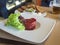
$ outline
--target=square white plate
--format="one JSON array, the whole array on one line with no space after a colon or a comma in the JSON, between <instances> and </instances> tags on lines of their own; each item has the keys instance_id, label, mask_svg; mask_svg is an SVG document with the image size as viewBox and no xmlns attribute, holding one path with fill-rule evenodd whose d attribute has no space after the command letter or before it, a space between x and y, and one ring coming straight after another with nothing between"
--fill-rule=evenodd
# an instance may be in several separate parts
<instances>
[{"instance_id":1,"label":"square white plate","mask_svg":"<svg viewBox=\"0 0 60 45\"><path fill-rule=\"evenodd\" d=\"M18 30L10 26L6 27L4 22L6 21L4 21L0 22L0 29L1 29L6 32L15 36L23 39L29 41L36 43L41 43L46 40L51 33L56 23L56 21L52 19L43 17L36 15L31 15L25 14L27 15L22 14L23 17L26 18L36 18L37 22L38 22L37 25L38 28L34 29L36 30L26 31L28 30L22 31Z\"/></svg>"}]
</instances>

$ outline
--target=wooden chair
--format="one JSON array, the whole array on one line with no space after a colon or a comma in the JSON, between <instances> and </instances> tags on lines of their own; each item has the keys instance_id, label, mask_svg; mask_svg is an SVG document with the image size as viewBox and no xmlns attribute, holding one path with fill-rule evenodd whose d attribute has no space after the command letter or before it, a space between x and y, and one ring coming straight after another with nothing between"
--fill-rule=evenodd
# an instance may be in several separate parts
<instances>
[{"instance_id":1,"label":"wooden chair","mask_svg":"<svg viewBox=\"0 0 60 45\"><path fill-rule=\"evenodd\" d=\"M41 0L31 0L37 5L41 5Z\"/></svg>"},{"instance_id":2,"label":"wooden chair","mask_svg":"<svg viewBox=\"0 0 60 45\"><path fill-rule=\"evenodd\" d=\"M41 5L41 1L43 0L36 0L36 4L39 5Z\"/></svg>"}]
</instances>

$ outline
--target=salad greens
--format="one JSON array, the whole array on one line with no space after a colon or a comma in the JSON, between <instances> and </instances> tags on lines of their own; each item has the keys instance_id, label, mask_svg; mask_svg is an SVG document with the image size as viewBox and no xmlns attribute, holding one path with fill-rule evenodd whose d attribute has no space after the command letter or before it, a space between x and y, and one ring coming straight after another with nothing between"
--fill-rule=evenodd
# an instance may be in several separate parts
<instances>
[{"instance_id":1,"label":"salad greens","mask_svg":"<svg viewBox=\"0 0 60 45\"><path fill-rule=\"evenodd\" d=\"M26 9L26 11L31 12L35 11L34 10L33 8L28 8L30 9Z\"/></svg>"},{"instance_id":2,"label":"salad greens","mask_svg":"<svg viewBox=\"0 0 60 45\"><path fill-rule=\"evenodd\" d=\"M20 30L25 30L25 26L23 25L24 24L20 22L18 18L20 15L20 13L18 13L12 14L14 13L10 14L10 16L9 16L5 25L8 26L10 25Z\"/></svg>"}]
</instances>

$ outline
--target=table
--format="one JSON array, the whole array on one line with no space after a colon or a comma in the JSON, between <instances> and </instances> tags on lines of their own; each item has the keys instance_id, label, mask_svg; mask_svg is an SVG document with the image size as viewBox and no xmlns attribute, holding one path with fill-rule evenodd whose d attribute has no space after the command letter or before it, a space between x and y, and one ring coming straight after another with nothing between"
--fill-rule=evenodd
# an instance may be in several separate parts
<instances>
[{"instance_id":1,"label":"table","mask_svg":"<svg viewBox=\"0 0 60 45\"><path fill-rule=\"evenodd\" d=\"M43 12L47 12L47 16L45 17L51 18L56 20L57 22L54 28L54 29L51 34L47 41L46 41L44 45L60 45L60 22L59 15L57 14L53 14L49 11L51 11L51 8L47 7L43 7L37 6L38 10L43 13Z\"/></svg>"},{"instance_id":2,"label":"table","mask_svg":"<svg viewBox=\"0 0 60 45\"><path fill-rule=\"evenodd\" d=\"M45 45L60 45L60 19L59 14L52 14L50 13L51 9L52 8L44 7L39 7L37 8L41 11L39 12L47 12L47 16L45 17L51 18L56 20L57 22L54 29L49 38L45 43Z\"/></svg>"}]
</instances>

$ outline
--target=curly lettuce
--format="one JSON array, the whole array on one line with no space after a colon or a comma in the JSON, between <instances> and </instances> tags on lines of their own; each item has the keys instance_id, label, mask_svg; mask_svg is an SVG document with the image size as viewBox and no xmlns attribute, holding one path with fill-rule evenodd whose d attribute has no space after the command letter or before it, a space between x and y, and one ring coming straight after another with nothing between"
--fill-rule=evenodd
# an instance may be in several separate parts
<instances>
[{"instance_id":1,"label":"curly lettuce","mask_svg":"<svg viewBox=\"0 0 60 45\"><path fill-rule=\"evenodd\" d=\"M20 22L18 18L20 15L19 13L14 13L16 14L11 13L13 14L9 14L11 15L9 16L5 25L8 26L10 25L18 29L19 30L25 30L25 26L23 25L24 24Z\"/></svg>"}]
</instances>

